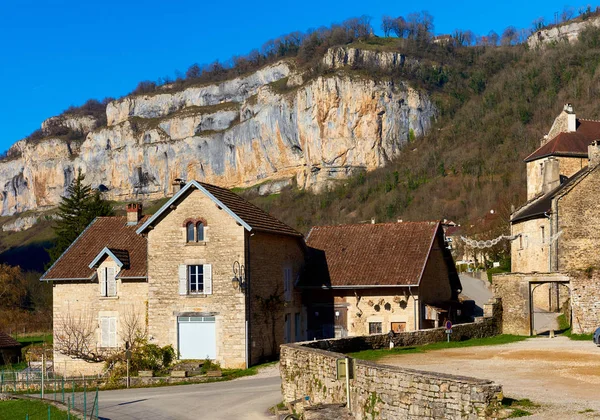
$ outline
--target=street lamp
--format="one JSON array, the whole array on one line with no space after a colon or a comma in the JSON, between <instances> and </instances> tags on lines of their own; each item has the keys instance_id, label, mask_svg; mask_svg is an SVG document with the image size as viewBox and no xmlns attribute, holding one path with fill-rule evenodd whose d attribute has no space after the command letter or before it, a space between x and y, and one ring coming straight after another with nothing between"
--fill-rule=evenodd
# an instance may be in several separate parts
<instances>
[{"instance_id":1,"label":"street lamp","mask_svg":"<svg viewBox=\"0 0 600 420\"><path fill-rule=\"evenodd\" d=\"M232 279L232 285L235 290L240 290L244 293L246 288L246 284L245 269L244 265L239 263L237 260L233 264L233 272L234 276Z\"/></svg>"}]
</instances>

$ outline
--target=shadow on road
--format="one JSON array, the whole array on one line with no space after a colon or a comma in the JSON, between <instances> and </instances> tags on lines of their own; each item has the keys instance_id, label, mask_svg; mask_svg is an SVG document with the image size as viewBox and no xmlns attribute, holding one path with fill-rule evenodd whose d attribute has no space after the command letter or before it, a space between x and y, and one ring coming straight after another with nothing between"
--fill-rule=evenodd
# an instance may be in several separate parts
<instances>
[{"instance_id":1,"label":"shadow on road","mask_svg":"<svg viewBox=\"0 0 600 420\"><path fill-rule=\"evenodd\" d=\"M138 399L140 400L136 400L127 402L120 403L117 405L121 406L125 405L132 404L145 401L148 399Z\"/></svg>"}]
</instances>

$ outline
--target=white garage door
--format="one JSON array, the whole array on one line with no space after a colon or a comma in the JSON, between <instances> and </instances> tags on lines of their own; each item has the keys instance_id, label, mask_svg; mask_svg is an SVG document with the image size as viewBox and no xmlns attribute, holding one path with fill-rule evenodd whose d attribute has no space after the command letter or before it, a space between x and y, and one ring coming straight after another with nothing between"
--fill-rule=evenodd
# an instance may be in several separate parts
<instances>
[{"instance_id":1,"label":"white garage door","mask_svg":"<svg viewBox=\"0 0 600 420\"><path fill-rule=\"evenodd\" d=\"M180 359L216 359L216 330L214 317L178 317L178 335Z\"/></svg>"}]
</instances>

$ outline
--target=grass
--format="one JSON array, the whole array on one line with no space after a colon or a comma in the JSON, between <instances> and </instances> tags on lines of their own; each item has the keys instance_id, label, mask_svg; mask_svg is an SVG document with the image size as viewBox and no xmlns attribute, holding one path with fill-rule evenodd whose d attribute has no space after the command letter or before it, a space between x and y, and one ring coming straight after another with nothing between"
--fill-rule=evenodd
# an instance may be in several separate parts
<instances>
[{"instance_id":1,"label":"grass","mask_svg":"<svg viewBox=\"0 0 600 420\"><path fill-rule=\"evenodd\" d=\"M387 356L417 353L424 353L430 351L478 346L483 346L507 344L525 340L529 337L524 336L508 335L499 335L493 337L473 339L462 341L441 342L423 345L421 346L399 347L391 349L367 350L359 352L349 353L351 357L364 360L377 360Z\"/></svg>"},{"instance_id":2,"label":"grass","mask_svg":"<svg viewBox=\"0 0 600 420\"><path fill-rule=\"evenodd\" d=\"M565 315L561 314L557 319L559 326L559 330L563 331L562 334L563 335L570 338L571 340L580 341L593 341L593 333L587 334L573 334L571 326Z\"/></svg>"},{"instance_id":3,"label":"grass","mask_svg":"<svg viewBox=\"0 0 600 420\"><path fill-rule=\"evenodd\" d=\"M24 419L28 416L29 420L44 419L48 419L48 409L50 409L50 418L53 420L59 420L68 418L67 412L61 410L49 404L44 403L40 401L15 399L16 400L0 401L0 419ZM72 414L71 419L75 418Z\"/></svg>"},{"instance_id":4,"label":"grass","mask_svg":"<svg viewBox=\"0 0 600 420\"><path fill-rule=\"evenodd\" d=\"M502 401L502 405L506 408L512 410L512 411L508 418L515 418L529 416L533 414L523 408L534 409L540 407L540 405L535 403L528 399L517 400L510 398L504 398Z\"/></svg>"},{"instance_id":5,"label":"grass","mask_svg":"<svg viewBox=\"0 0 600 420\"><path fill-rule=\"evenodd\" d=\"M33 335L25 335L14 338L19 342L25 345L34 344L42 344L44 343L49 344L53 344L53 335L50 331L50 333L39 334Z\"/></svg>"}]
</instances>

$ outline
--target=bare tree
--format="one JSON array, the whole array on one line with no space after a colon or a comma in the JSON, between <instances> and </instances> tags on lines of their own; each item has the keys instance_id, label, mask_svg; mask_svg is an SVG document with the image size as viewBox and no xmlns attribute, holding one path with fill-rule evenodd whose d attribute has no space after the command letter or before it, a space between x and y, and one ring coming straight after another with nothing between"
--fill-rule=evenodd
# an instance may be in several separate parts
<instances>
[{"instance_id":1,"label":"bare tree","mask_svg":"<svg viewBox=\"0 0 600 420\"><path fill-rule=\"evenodd\" d=\"M574 17L575 13L575 9L573 7L569 6L565 6L562 12L561 13L560 18L561 22L566 22L570 20Z\"/></svg>"},{"instance_id":2,"label":"bare tree","mask_svg":"<svg viewBox=\"0 0 600 420\"><path fill-rule=\"evenodd\" d=\"M401 15L393 20L391 29L394 34L398 37L401 38L405 37L407 30L407 24L405 19L404 19Z\"/></svg>"},{"instance_id":3,"label":"bare tree","mask_svg":"<svg viewBox=\"0 0 600 420\"><path fill-rule=\"evenodd\" d=\"M147 328L140 316L140 312L136 309L134 305L131 305L120 319L122 339L127 342L132 346L136 343L146 338L147 334Z\"/></svg>"},{"instance_id":4,"label":"bare tree","mask_svg":"<svg viewBox=\"0 0 600 420\"><path fill-rule=\"evenodd\" d=\"M501 37L501 45L506 46L510 45L514 45L516 42L518 37L518 33L517 29L513 26L508 26L503 32L502 36Z\"/></svg>"},{"instance_id":5,"label":"bare tree","mask_svg":"<svg viewBox=\"0 0 600 420\"><path fill-rule=\"evenodd\" d=\"M532 31L534 32L542 30L546 25L545 22L545 18L543 17L539 17L532 22Z\"/></svg>"},{"instance_id":6,"label":"bare tree","mask_svg":"<svg viewBox=\"0 0 600 420\"><path fill-rule=\"evenodd\" d=\"M487 36L488 40L488 44L486 45L494 46L498 45L499 38L500 38L498 34L494 31L493 30L489 32Z\"/></svg>"},{"instance_id":7,"label":"bare tree","mask_svg":"<svg viewBox=\"0 0 600 420\"><path fill-rule=\"evenodd\" d=\"M55 350L62 354L81 359L88 362L103 362L109 355L107 351L96 346L96 323L90 313L84 310L80 311L78 315L73 314L68 308L66 313L57 319L57 325L55 326L54 345Z\"/></svg>"},{"instance_id":8,"label":"bare tree","mask_svg":"<svg viewBox=\"0 0 600 420\"><path fill-rule=\"evenodd\" d=\"M197 63L195 63L190 66L186 72L186 78L189 79L194 79L199 78L202 72L202 71L200 67Z\"/></svg>"},{"instance_id":9,"label":"bare tree","mask_svg":"<svg viewBox=\"0 0 600 420\"><path fill-rule=\"evenodd\" d=\"M382 28L385 37L389 37L390 33L391 32L394 25L394 23L395 19L389 16L385 15L382 18L381 30Z\"/></svg>"}]
</instances>

